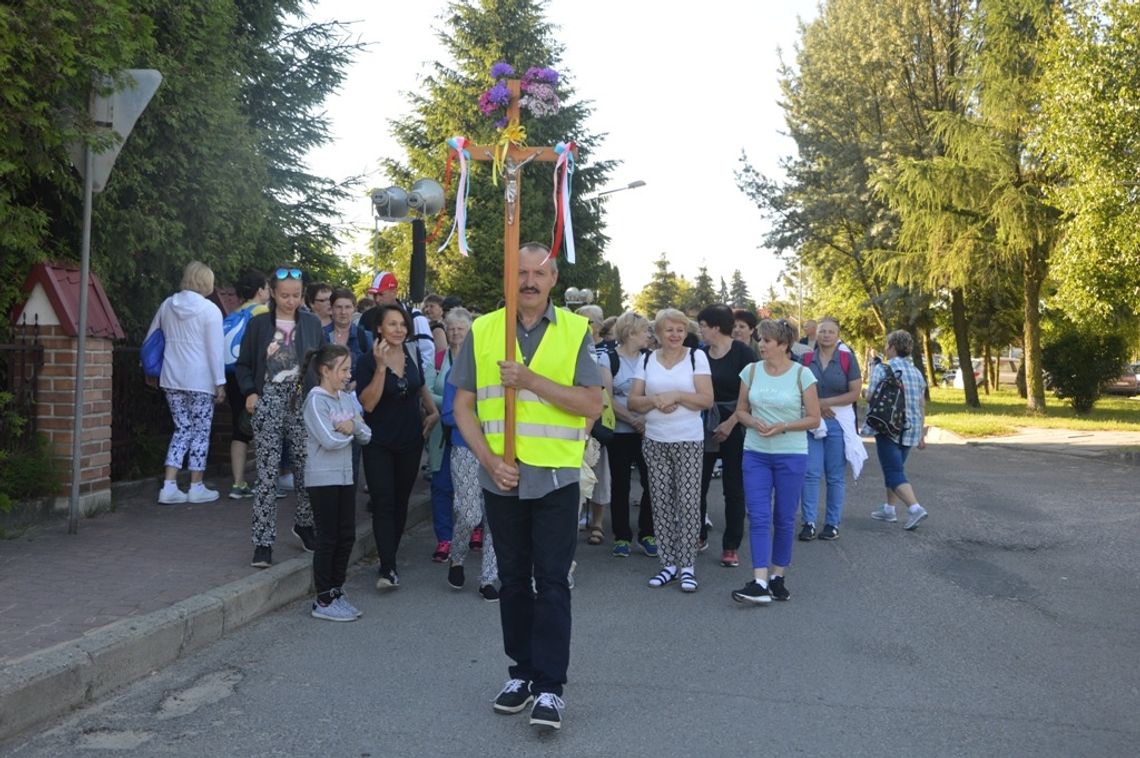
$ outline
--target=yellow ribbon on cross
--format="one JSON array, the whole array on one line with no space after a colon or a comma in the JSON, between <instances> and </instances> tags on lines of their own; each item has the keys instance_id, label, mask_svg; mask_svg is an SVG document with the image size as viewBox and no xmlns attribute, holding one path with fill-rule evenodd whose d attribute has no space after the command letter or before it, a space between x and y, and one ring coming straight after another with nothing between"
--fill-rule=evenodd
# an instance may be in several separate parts
<instances>
[{"instance_id":1,"label":"yellow ribbon on cross","mask_svg":"<svg viewBox=\"0 0 1140 758\"><path fill-rule=\"evenodd\" d=\"M516 121L509 124L501 130L496 144L493 165L492 181L496 187L499 175L505 172L505 162L511 146L525 147L527 135L524 127Z\"/></svg>"}]
</instances>

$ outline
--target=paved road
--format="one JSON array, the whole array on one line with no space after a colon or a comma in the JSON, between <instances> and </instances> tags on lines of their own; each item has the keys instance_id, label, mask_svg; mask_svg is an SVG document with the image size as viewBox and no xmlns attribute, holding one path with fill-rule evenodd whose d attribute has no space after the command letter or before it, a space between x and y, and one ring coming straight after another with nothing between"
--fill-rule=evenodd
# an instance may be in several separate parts
<instances>
[{"instance_id":1,"label":"paved road","mask_svg":"<svg viewBox=\"0 0 1140 758\"><path fill-rule=\"evenodd\" d=\"M505 676L495 605L445 587L443 568L427 561L433 543L426 525L411 534L400 591L381 597L371 590L371 571L361 570L349 582L350 596L367 614L359 623L336 625L311 620L299 602L67 719L1 747L0 753L17 756L108 755L114 748L140 755L527 755L965 755L1135 755L1140 707L1140 512L1135 501L1135 467L992 448L936 446L912 458L911 475L932 517L914 534L867 518L882 496L873 456L863 481L849 490L849 509L839 542L796 544L789 603L756 609L731 603L728 592L745 581L748 569L720 569L712 549L699 561L700 592L691 596L644 586L656 566L647 558L610 559L607 549L581 545L566 726L552 738L532 735L523 717L494 716L489 704Z\"/></svg>"}]
</instances>

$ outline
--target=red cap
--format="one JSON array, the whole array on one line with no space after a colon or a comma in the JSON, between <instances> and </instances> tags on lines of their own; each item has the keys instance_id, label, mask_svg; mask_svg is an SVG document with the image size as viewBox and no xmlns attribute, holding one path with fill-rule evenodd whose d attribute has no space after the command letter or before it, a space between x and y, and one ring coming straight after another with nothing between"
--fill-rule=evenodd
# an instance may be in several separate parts
<instances>
[{"instance_id":1,"label":"red cap","mask_svg":"<svg viewBox=\"0 0 1140 758\"><path fill-rule=\"evenodd\" d=\"M372 281L371 286L367 289L368 294L377 294L385 291L397 289L398 283L395 275L390 272L382 271L376 275Z\"/></svg>"}]
</instances>

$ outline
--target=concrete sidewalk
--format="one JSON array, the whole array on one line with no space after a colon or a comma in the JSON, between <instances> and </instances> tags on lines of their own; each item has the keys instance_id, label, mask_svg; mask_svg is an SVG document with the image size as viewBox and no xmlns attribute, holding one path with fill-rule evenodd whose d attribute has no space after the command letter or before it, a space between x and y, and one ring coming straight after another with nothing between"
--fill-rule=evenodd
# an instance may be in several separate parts
<instances>
[{"instance_id":1,"label":"concrete sidewalk","mask_svg":"<svg viewBox=\"0 0 1140 758\"><path fill-rule=\"evenodd\" d=\"M963 444L973 446L997 446L1023 450L1031 452L1127 463L1140 466L1140 432L1088 431L1035 427L1026 427L1011 435L977 438L965 438L947 430L931 427L927 437L928 442L939 444Z\"/></svg>"},{"instance_id":2,"label":"concrete sidewalk","mask_svg":"<svg viewBox=\"0 0 1140 758\"><path fill-rule=\"evenodd\" d=\"M251 499L228 500L229 480L211 479L223 497L212 504L164 506L156 504L157 482L137 483L115 487L113 511L80 521L77 535L66 534L66 520L37 525L16 539L0 540L0 740L97 698L217 640L243 624L311 593L311 557L292 534L294 495L278 501L278 535L271 569L261 570L250 567L253 546L250 541ZM370 518L365 509L367 494L359 494L358 527L353 562L375 553ZM411 498L408 528L430 517L429 485L420 477Z\"/></svg>"}]
</instances>

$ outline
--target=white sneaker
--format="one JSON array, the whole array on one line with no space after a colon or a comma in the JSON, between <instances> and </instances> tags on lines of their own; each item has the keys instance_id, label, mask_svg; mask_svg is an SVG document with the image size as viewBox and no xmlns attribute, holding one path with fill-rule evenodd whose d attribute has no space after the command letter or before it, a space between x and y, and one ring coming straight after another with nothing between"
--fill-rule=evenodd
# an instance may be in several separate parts
<instances>
[{"instance_id":1,"label":"white sneaker","mask_svg":"<svg viewBox=\"0 0 1140 758\"><path fill-rule=\"evenodd\" d=\"M218 500L220 496L218 491L210 489L203 485L199 487L192 486L186 498L191 503L203 503L212 502Z\"/></svg>"},{"instance_id":2,"label":"white sneaker","mask_svg":"<svg viewBox=\"0 0 1140 758\"><path fill-rule=\"evenodd\" d=\"M170 488L164 486L160 491L158 498L158 503L163 504L175 504L186 503L189 499L188 494L176 487Z\"/></svg>"}]
</instances>

